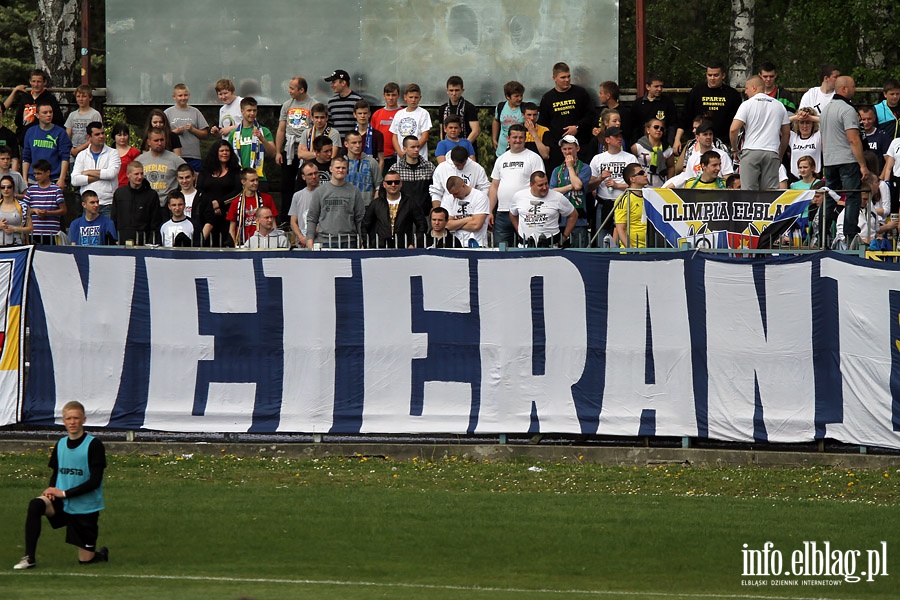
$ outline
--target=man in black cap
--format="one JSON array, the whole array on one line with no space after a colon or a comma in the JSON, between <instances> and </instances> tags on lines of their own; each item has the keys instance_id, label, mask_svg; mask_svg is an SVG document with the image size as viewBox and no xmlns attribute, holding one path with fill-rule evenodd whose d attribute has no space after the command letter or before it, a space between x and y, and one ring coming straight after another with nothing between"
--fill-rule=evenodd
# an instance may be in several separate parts
<instances>
[{"instance_id":1,"label":"man in black cap","mask_svg":"<svg viewBox=\"0 0 900 600\"><path fill-rule=\"evenodd\" d=\"M347 71L339 69L323 80L330 83L332 89L336 95L328 100L328 109L330 122L333 127L339 131L342 139L348 133L355 130L357 124L354 114L354 109L357 102L363 99L360 95L352 91L350 87L350 77Z\"/></svg>"}]
</instances>

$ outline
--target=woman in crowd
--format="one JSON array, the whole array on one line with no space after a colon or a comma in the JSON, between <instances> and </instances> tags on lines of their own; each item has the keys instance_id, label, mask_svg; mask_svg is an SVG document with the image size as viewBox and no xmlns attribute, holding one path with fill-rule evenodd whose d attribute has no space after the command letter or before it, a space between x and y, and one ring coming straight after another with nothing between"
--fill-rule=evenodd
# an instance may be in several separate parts
<instances>
[{"instance_id":1,"label":"woman in crowd","mask_svg":"<svg viewBox=\"0 0 900 600\"><path fill-rule=\"evenodd\" d=\"M819 180L816 176L816 163L814 157L807 155L803 155L795 161L796 165L794 168L798 173L799 179L790 185L790 189L801 190L807 190L812 188Z\"/></svg>"},{"instance_id":2,"label":"woman in crowd","mask_svg":"<svg viewBox=\"0 0 900 600\"><path fill-rule=\"evenodd\" d=\"M118 187L128 185L127 174L126 170L127 164L134 160L140 155L140 151L136 148L130 145L130 129L126 122L117 122L112 129L112 133L115 143L115 148L119 155L121 163L120 170L118 176Z\"/></svg>"},{"instance_id":3,"label":"woman in crowd","mask_svg":"<svg viewBox=\"0 0 900 600\"><path fill-rule=\"evenodd\" d=\"M150 111L145 126L141 151L144 152L148 150L147 141L149 134L150 128L158 128L164 131L166 143L166 148L179 156L181 155L181 143L178 136L172 133L170 125L167 117L162 109L155 108Z\"/></svg>"},{"instance_id":4,"label":"woman in crowd","mask_svg":"<svg viewBox=\"0 0 900 600\"><path fill-rule=\"evenodd\" d=\"M665 125L661 119L653 118L645 122L645 134L630 148L632 153L647 173L650 186L656 188L661 187L666 180L674 175L674 167L675 159L673 150L665 140Z\"/></svg>"},{"instance_id":5,"label":"woman in crowd","mask_svg":"<svg viewBox=\"0 0 900 600\"><path fill-rule=\"evenodd\" d=\"M227 220L228 202L241 192L239 161L231 145L225 140L220 139L213 144L204 160L197 182L198 195L193 210L194 219L196 223L195 230L198 234L197 245L220 247L233 246L233 241L229 232L229 225Z\"/></svg>"},{"instance_id":6,"label":"woman in crowd","mask_svg":"<svg viewBox=\"0 0 900 600\"><path fill-rule=\"evenodd\" d=\"M599 126L592 129L592 138L586 145L584 150L579 152L579 157L588 162L595 156L605 151L604 143L605 141L605 131L611 127L617 127L621 128L621 115L618 110L607 108L601 111Z\"/></svg>"},{"instance_id":7,"label":"woman in crowd","mask_svg":"<svg viewBox=\"0 0 900 600\"><path fill-rule=\"evenodd\" d=\"M801 178L797 165L799 158L803 156L811 156L816 165L822 165L822 150L818 119L818 114L815 108L799 108L796 115L791 116L792 127L789 144L790 168L793 180Z\"/></svg>"},{"instance_id":8,"label":"woman in crowd","mask_svg":"<svg viewBox=\"0 0 900 600\"><path fill-rule=\"evenodd\" d=\"M28 204L15 199L15 182L11 176L7 175L0 177L0 246L22 245L26 236L32 232L33 228L32 224L28 217Z\"/></svg>"}]
</instances>

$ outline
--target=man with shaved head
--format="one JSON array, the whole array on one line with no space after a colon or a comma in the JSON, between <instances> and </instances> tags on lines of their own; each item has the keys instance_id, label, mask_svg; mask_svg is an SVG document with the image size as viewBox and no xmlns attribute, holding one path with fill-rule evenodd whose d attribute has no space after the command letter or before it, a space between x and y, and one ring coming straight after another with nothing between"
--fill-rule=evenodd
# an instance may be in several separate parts
<instances>
[{"instance_id":1,"label":"man with shaved head","mask_svg":"<svg viewBox=\"0 0 900 600\"><path fill-rule=\"evenodd\" d=\"M779 165L789 142L790 132L790 122L786 109L782 103L766 94L764 82L760 76L756 75L749 78L745 85L745 92L748 99L739 106L730 128L730 138L733 155L740 158L742 190L776 189L779 183L778 176ZM738 153L739 135L742 128L744 132L743 146Z\"/></svg>"},{"instance_id":2,"label":"man with shaved head","mask_svg":"<svg viewBox=\"0 0 900 600\"><path fill-rule=\"evenodd\" d=\"M850 76L839 76L835 83L835 93L831 101L824 108L820 118L820 129L823 147L823 160L826 185L833 190L845 190L844 231L845 238L850 244L859 233L858 221L861 200L860 189L861 182L866 180L869 174L863 153L863 146L859 131L859 123L858 114L850 102L856 92L855 81ZM825 220L833 220L835 216L835 202L826 194ZM826 231L830 230L826 223Z\"/></svg>"}]
</instances>

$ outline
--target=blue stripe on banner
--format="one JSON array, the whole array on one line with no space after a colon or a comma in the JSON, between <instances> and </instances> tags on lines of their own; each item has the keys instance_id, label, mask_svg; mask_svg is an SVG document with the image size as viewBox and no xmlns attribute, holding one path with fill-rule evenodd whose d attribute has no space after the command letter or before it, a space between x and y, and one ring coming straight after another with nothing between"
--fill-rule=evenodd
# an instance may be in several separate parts
<instances>
[{"instance_id":1,"label":"blue stripe on banner","mask_svg":"<svg viewBox=\"0 0 900 600\"><path fill-rule=\"evenodd\" d=\"M361 430L365 380L364 348L363 288L359 259L357 259L352 261L352 278L340 278L335 282L337 312L336 314L334 403L332 433L355 433Z\"/></svg>"},{"instance_id":2,"label":"blue stripe on banner","mask_svg":"<svg viewBox=\"0 0 900 600\"><path fill-rule=\"evenodd\" d=\"M644 409L641 413L639 430L638 433L639 436L650 437L656 434L656 409Z\"/></svg>"},{"instance_id":3,"label":"blue stripe on banner","mask_svg":"<svg viewBox=\"0 0 900 600\"><path fill-rule=\"evenodd\" d=\"M284 310L289 307L283 306L283 279L275 277L265 277L261 259L255 259L257 298L258 304L256 318L258 325L255 329L255 338L251 343L262 349L260 359L253 376L257 384L256 395L251 432L263 432L277 430L280 419L282 398L284 397L283 383L284 379L284 347L281 342L284 338Z\"/></svg>"},{"instance_id":4,"label":"blue stripe on banner","mask_svg":"<svg viewBox=\"0 0 900 600\"><path fill-rule=\"evenodd\" d=\"M896 432L900 431L900 291L893 290L889 292L890 319L890 348L891 362L890 381L891 403L892 430Z\"/></svg>"},{"instance_id":5,"label":"blue stripe on banner","mask_svg":"<svg viewBox=\"0 0 900 600\"><path fill-rule=\"evenodd\" d=\"M51 426L55 423L55 410L56 382L52 374L54 373L53 356L49 343L48 325L38 282L34 279L30 282L31 288L27 305L27 318L30 334L30 374L26 391L26 400L23 404L21 412L22 421L38 425ZM34 376L34 373L47 373L51 376Z\"/></svg>"},{"instance_id":6,"label":"blue stripe on banner","mask_svg":"<svg viewBox=\"0 0 900 600\"><path fill-rule=\"evenodd\" d=\"M540 433L540 422L537 408L536 403L532 401L530 417L530 421L529 428L527 433L532 434Z\"/></svg>"},{"instance_id":7,"label":"blue stripe on banner","mask_svg":"<svg viewBox=\"0 0 900 600\"><path fill-rule=\"evenodd\" d=\"M754 372L754 397L753 436L755 441L764 443L768 441L768 437L765 422L764 408L763 408L759 386L758 373Z\"/></svg>"},{"instance_id":8,"label":"blue stripe on banner","mask_svg":"<svg viewBox=\"0 0 900 600\"><path fill-rule=\"evenodd\" d=\"M531 300L532 335L532 376L545 376L546 353L546 337L544 311L544 277L532 277L530 284Z\"/></svg>"},{"instance_id":9,"label":"blue stripe on banner","mask_svg":"<svg viewBox=\"0 0 900 600\"><path fill-rule=\"evenodd\" d=\"M690 324L690 342L692 362L692 379L694 391L695 411L697 426L697 437L707 439L709 430L709 391L706 310L705 261L685 261L684 270L686 285L688 320Z\"/></svg>"},{"instance_id":10,"label":"blue stripe on banner","mask_svg":"<svg viewBox=\"0 0 900 600\"><path fill-rule=\"evenodd\" d=\"M428 335L429 346L428 357L434 356L431 350L432 337L427 330L428 319L425 318L423 280L422 276L412 276L410 281L411 331L415 333L424 333ZM413 359L411 366L410 416L422 416L424 408L424 395L425 381L430 379L426 368L428 359Z\"/></svg>"},{"instance_id":11,"label":"blue stripe on banner","mask_svg":"<svg viewBox=\"0 0 900 600\"><path fill-rule=\"evenodd\" d=\"M840 369L840 343L838 285L836 281L830 278L821 276L822 256L830 256L825 254L817 256L813 259L811 273L812 347L815 388L815 439L824 439L826 435L826 424L839 423L843 421L843 390Z\"/></svg>"},{"instance_id":12,"label":"blue stripe on banner","mask_svg":"<svg viewBox=\"0 0 900 600\"><path fill-rule=\"evenodd\" d=\"M763 328L763 334L768 339L768 322L766 304L766 269L764 264L754 264L752 270L759 308L760 315Z\"/></svg>"},{"instance_id":13,"label":"blue stripe on banner","mask_svg":"<svg viewBox=\"0 0 900 600\"><path fill-rule=\"evenodd\" d=\"M646 313L645 326L645 356L644 381L645 385L652 385L656 383L655 363L653 353L653 345L652 322L650 308L649 289L645 289L645 309Z\"/></svg>"},{"instance_id":14,"label":"blue stripe on banner","mask_svg":"<svg viewBox=\"0 0 900 600\"><path fill-rule=\"evenodd\" d=\"M149 289L145 261L142 256L136 263L134 292L131 301L131 314L121 378L115 404L110 416L110 427L139 428L143 425L148 402L149 380L146 370L150 363L151 341L151 333ZM76 260L82 273L89 270L87 253L76 254ZM89 281L89 277L82 276L84 281Z\"/></svg>"},{"instance_id":15,"label":"blue stripe on banner","mask_svg":"<svg viewBox=\"0 0 900 600\"><path fill-rule=\"evenodd\" d=\"M590 253L577 253L575 265L581 274L585 289L587 314L583 316L587 330L587 351L585 359L585 367L581 379L572 386L572 394L581 428L583 434L595 434L599 426L599 420L603 404L603 392L606 381L606 353L608 333L607 322L609 315L608 305L606 298L608 293L610 261ZM580 314L572 318L583 318Z\"/></svg>"},{"instance_id":16,"label":"blue stripe on banner","mask_svg":"<svg viewBox=\"0 0 900 600\"><path fill-rule=\"evenodd\" d=\"M475 257L469 260L469 268L471 320L477 341L473 346L474 359L465 367L467 371L472 368L471 378L472 384L472 402L468 429L467 433L471 434L475 432L481 407L481 384L483 373L481 366L480 351L478 345L480 341L480 305L478 291L479 280L478 271L478 261ZM449 379L453 381L466 381L466 379Z\"/></svg>"}]
</instances>

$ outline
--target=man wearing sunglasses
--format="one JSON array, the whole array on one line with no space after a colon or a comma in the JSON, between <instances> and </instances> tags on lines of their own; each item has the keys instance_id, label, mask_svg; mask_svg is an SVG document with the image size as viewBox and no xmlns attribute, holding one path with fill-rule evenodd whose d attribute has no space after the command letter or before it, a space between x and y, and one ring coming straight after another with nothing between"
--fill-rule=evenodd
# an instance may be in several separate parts
<instances>
[{"instance_id":1,"label":"man wearing sunglasses","mask_svg":"<svg viewBox=\"0 0 900 600\"><path fill-rule=\"evenodd\" d=\"M424 236L428 228L425 216L417 202L401 192L402 182L398 173L389 170L383 181L385 193L372 201L367 208L362 224L362 233L368 248L410 248L421 247L424 243Z\"/></svg>"},{"instance_id":2,"label":"man wearing sunglasses","mask_svg":"<svg viewBox=\"0 0 900 600\"><path fill-rule=\"evenodd\" d=\"M623 173L623 178L628 188L616 201L614 215L617 239L623 247L637 248L646 247L647 227L643 217L643 201L642 188L649 186L647 172L638 164L628 164Z\"/></svg>"}]
</instances>

